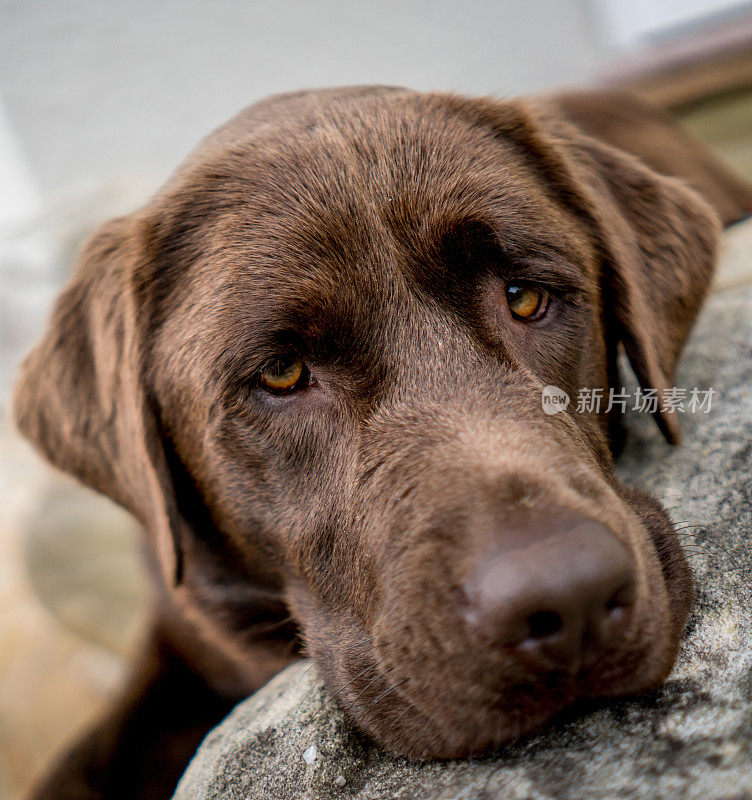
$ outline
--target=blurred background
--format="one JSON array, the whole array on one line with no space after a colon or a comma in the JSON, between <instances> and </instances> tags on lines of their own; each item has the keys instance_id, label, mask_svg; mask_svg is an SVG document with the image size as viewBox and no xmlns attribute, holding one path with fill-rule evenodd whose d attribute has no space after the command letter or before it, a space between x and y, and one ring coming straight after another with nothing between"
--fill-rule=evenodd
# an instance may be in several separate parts
<instances>
[{"instance_id":1,"label":"blurred background","mask_svg":"<svg viewBox=\"0 0 752 800\"><path fill-rule=\"evenodd\" d=\"M428 2L333 0L129 0L0 0L0 486L4 494L0 509L0 800L17 798L54 753L95 714L120 681L128 657L142 636L149 592L138 562L138 534L129 518L106 501L54 474L12 433L8 419L9 386L17 361L38 335L51 300L67 276L79 242L102 220L137 207L150 195L202 136L247 104L270 93L326 85L382 83L477 94L513 95L556 87L607 84L627 86L674 109L689 129L740 171L752 178L752 4L727 0L435 0ZM727 282L752 280L747 262Z\"/></svg>"}]
</instances>

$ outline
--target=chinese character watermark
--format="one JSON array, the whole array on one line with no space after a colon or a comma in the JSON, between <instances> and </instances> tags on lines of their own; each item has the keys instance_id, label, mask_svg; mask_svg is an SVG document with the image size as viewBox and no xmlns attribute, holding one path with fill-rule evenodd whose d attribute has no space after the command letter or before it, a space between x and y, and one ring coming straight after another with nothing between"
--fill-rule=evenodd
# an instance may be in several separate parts
<instances>
[{"instance_id":1,"label":"chinese character watermark","mask_svg":"<svg viewBox=\"0 0 752 800\"><path fill-rule=\"evenodd\" d=\"M677 387L669 387L660 392L653 388L643 389L638 387L632 393L622 386L619 390L611 387L607 393L600 387L590 388L584 387L579 389L573 409L578 413L600 413L602 409L607 413L614 411L624 413L630 410L640 413L654 414L658 412L673 414L678 413L710 413L716 389L712 388L702 390L696 387L689 389ZM553 385L546 385L542 391L542 407L545 414L552 415L564 411L570 406L571 398L565 390Z\"/></svg>"}]
</instances>

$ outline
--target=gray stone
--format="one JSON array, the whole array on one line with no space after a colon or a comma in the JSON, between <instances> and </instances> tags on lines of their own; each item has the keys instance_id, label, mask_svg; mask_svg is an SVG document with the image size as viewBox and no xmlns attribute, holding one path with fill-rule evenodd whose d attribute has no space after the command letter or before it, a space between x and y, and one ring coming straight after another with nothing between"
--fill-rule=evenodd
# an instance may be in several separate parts
<instances>
[{"instance_id":1,"label":"gray stone","mask_svg":"<svg viewBox=\"0 0 752 800\"><path fill-rule=\"evenodd\" d=\"M386 754L351 728L336 703L326 694L310 661L294 665L241 705L207 737L179 785L175 800L282 800L288 798L435 798L439 800L590 800L627 799L739 800L752 797L752 643L750 571L752 551L748 543L752 510L752 287L719 293L707 305L682 364L678 386L715 389L710 413L683 414L684 444L674 449L663 443L649 418L635 414L629 418L630 439L618 468L623 479L646 487L665 500L681 529L700 591L677 665L663 689L651 695L597 704L571 711L544 731L486 759L437 763L413 763Z\"/></svg>"}]
</instances>

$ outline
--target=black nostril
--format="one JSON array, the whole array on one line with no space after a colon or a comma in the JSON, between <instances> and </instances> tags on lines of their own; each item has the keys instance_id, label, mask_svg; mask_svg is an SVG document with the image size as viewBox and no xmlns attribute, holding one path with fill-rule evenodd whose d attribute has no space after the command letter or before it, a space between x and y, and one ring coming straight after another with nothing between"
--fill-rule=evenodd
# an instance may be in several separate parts
<instances>
[{"instance_id":1,"label":"black nostril","mask_svg":"<svg viewBox=\"0 0 752 800\"><path fill-rule=\"evenodd\" d=\"M611 612L624 607L622 603L615 597L611 597L606 603L605 607L608 612Z\"/></svg>"},{"instance_id":2,"label":"black nostril","mask_svg":"<svg viewBox=\"0 0 752 800\"><path fill-rule=\"evenodd\" d=\"M618 589L609 597L605 604L605 608L607 612L624 611L630 607L633 603L635 598L635 588L633 582L629 582Z\"/></svg>"},{"instance_id":3,"label":"black nostril","mask_svg":"<svg viewBox=\"0 0 752 800\"><path fill-rule=\"evenodd\" d=\"M529 618L528 623L529 637L533 639L546 639L560 632L563 628L563 621L560 615L552 611L541 611L533 613Z\"/></svg>"}]
</instances>

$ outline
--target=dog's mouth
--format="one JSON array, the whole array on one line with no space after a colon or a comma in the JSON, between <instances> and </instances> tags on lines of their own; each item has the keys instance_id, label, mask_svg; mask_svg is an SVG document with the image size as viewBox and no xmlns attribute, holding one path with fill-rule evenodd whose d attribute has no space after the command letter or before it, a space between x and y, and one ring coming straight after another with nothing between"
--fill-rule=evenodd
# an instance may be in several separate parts
<instances>
[{"instance_id":1,"label":"dog's mouth","mask_svg":"<svg viewBox=\"0 0 752 800\"><path fill-rule=\"evenodd\" d=\"M338 635L333 629L313 642L309 649L320 665L325 664L324 677L337 701L359 728L387 748L410 758L441 758L462 757L489 752L538 730L575 701L635 694L658 687L672 667L688 606L688 573L680 551L664 543L676 540L669 519L652 498L619 489L620 498L632 520L630 560L634 567L634 583L615 623L606 615L599 640L592 620L584 620L579 643L566 642L566 626L580 620L576 609L569 618L562 610L559 631L554 620L538 632L540 640L507 635L505 616L501 610L501 641L468 620L441 549L436 547L432 557L420 553L420 570L411 569L409 553L398 566L399 572L379 593L379 610L370 625L337 619ZM593 548L594 531L573 543ZM561 570L564 559L558 553L555 567ZM508 581L508 573L502 569L500 577ZM597 591L606 585L595 581ZM497 599L508 602L504 592Z\"/></svg>"},{"instance_id":2,"label":"dog's mouth","mask_svg":"<svg viewBox=\"0 0 752 800\"><path fill-rule=\"evenodd\" d=\"M636 668L650 656L648 647L605 665L607 671L584 669L575 674L565 671L520 675L515 680L500 669L496 681L487 664L487 653L467 652L468 659L484 665L484 670L466 668L458 674L459 664L448 663L444 653L436 651L428 654L422 673L417 673L413 664L394 665L395 653L391 646L377 647L350 656L340 670L328 671L325 678L331 692L350 719L369 736L399 755L419 759L452 758L485 754L541 729L555 717L577 701L631 694L655 687L663 676L652 676L646 682L636 675ZM386 652L383 660L374 654L379 648ZM431 684L427 685L426 678L431 675Z\"/></svg>"},{"instance_id":3,"label":"dog's mouth","mask_svg":"<svg viewBox=\"0 0 752 800\"><path fill-rule=\"evenodd\" d=\"M590 668L574 674L563 671L521 676L518 681L502 676L496 682L488 671L481 677L476 669L459 672L438 652L428 654L428 661L436 657L441 669L424 664L422 676L416 676L416 664L405 664L400 668L394 666L392 657L386 662L372 658L368 666L362 666L363 660L356 659L341 675L329 673L326 679L333 694L350 719L362 730L387 748L409 758L448 758L478 755L495 750L521 737L539 730L556 715L580 699L593 699L638 693L655 687L664 678L664 674L639 675L639 668L650 656L650 648L643 648L610 665L607 674ZM486 654L468 652L468 656L482 663ZM433 672L431 685L426 685L426 677Z\"/></svg>"},{"instance_id":4,"label":"dog's mouth","mask_svg":"<svg viewBox=\"0 0 752 800\"><path fill-rule=\"evenodd\" d=\"M426 758L459 757L482 753L504 744L542 726L555 712L569 706L579 695L580 677L564 673L533 677L507 686L499 685L484 698L469 674L451 682L456 685L450 690L447 682L437 687L433 697L428 697L420 685L414 686L409 676L400 677L400 672L375 661L371 669L353 676L349 685L354 697L345 707L349 716L376 738L407 757ZM440 698L443 713L437 713L435 698Z\"/></svg>"}]
</instances>

